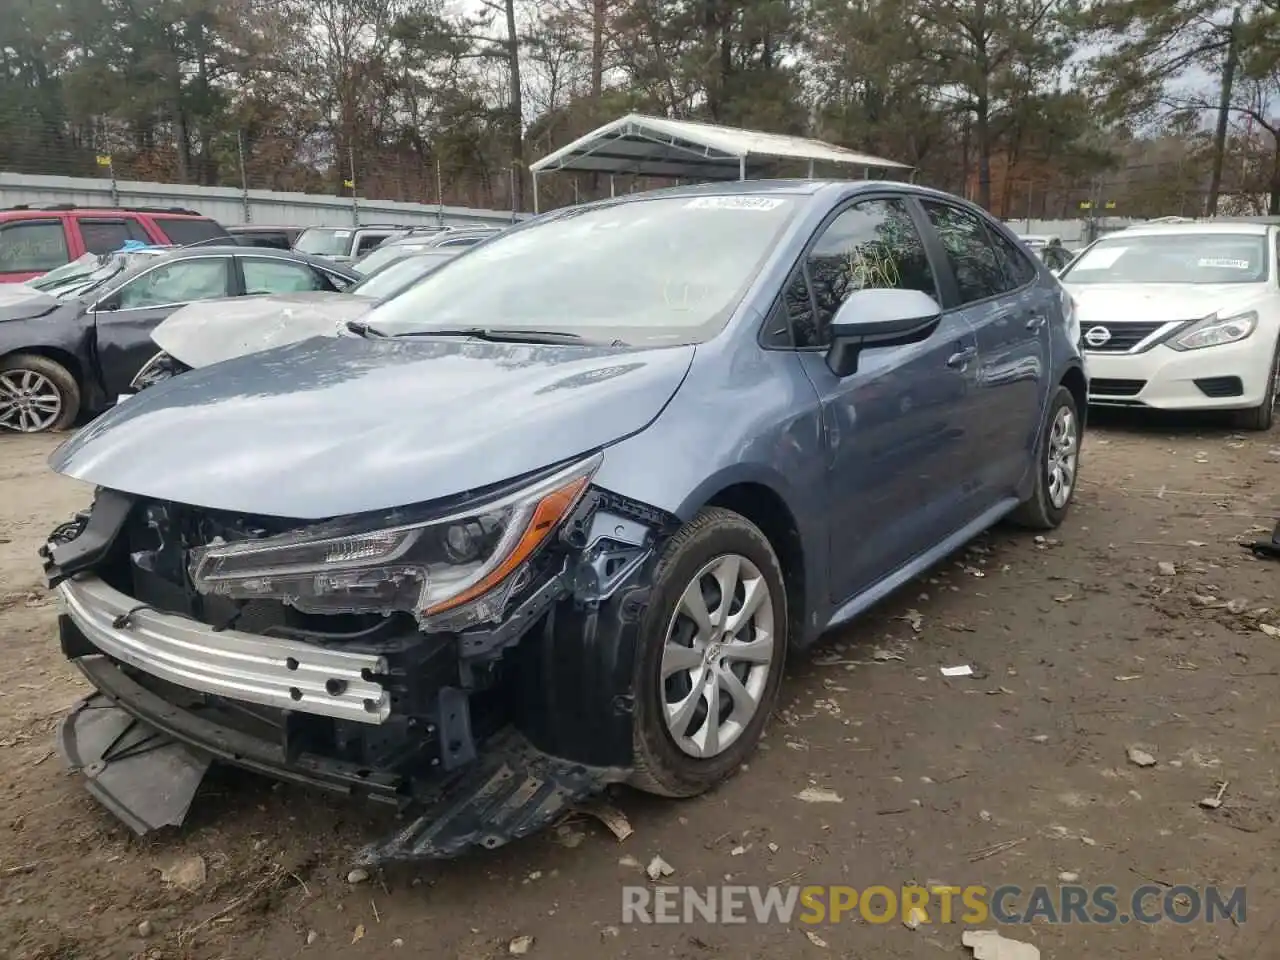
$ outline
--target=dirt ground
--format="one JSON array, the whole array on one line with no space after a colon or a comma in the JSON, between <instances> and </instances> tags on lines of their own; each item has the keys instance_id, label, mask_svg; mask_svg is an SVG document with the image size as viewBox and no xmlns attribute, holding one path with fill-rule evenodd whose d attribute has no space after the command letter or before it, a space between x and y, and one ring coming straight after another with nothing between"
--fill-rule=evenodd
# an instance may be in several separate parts
<instances>
[{"instance_id":1,"label":"dirt ground","mask_svg":"<svg viewBox=\"0 0 1280 960\"><path fill-rule=\"evenodd\" d=\"M623 790L612 799L635 829L622 843L588 819L495 851L348 883L346 854L388 826L376 811L227 770L206 781L183 830L140 842L90 799L53 750L58 717L86 688L55 648L55 608L42 586L36 551L50 527L87 501L87 490L46 470L49 439L0 436L0 649L8 680L0 686L0 955L12 958L194 958L418 956L458 960L507 957L513 937L533 937L530 958L773 958L966 956L957 925L847 922L806 931L799 926L623 925L620 888L645 881L641 864L659 853L675 870L669 882L771 884L1057 884L1061 872L1126 891L1143 883L1248 886L1246 923L1017 927L1005 934L1038 945L1044 958L1260 958L1277 955L1280 630L1280 564L1253 559L1236 541L1267 534L1280 509L1275 483L1280 435L1234 435L1215 422L1099 416L1085 444L1082 485L1069 521L1052 539L998 529L791 664L779 711L749 769L708 797L664 803ZM206 880L190 892L162 881L161 871L198 855L206 865ZM811 805L796 798L809 785L834 790L844 802ZM1139 768L1126 754L1136 744L1155 755L1157 765ZM940 666L971 664L975 677L944 679ZM1227 780L1221 808L1198 806Z\"/></svg>"}]
</instances>

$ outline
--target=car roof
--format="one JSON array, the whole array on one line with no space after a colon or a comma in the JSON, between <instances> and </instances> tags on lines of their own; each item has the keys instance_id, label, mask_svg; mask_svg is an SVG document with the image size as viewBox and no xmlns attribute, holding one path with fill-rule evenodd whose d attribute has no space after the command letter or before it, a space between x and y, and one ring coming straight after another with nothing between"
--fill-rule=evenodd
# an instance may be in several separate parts
<instances>
[{"instance_id":1,"label":"car roof","mask_svg":"<svg viewBox=\"0 0 1280 960\"><path fill-rule=\"evenodd\" d=\"M753 180L723 181L676 186L595 201L590 206L603 206L615 203L633 202L662 197L699 196L737 196L770 195L810 197L829 191L854 192L865 190L889 190L922 198L934 198L952 203L960 203L972 209L978 209L973 203L941 190L900 181L875 180L763 179Z\"/></svg>"},{"instance_id":2,"label":"car roof","mask_svg":"<svg viewBox=\"0 0 1280 960\"><path fill-rule=\"evenodd\" d=\"M1103 239L1121 238L1145 235L1188 235L1207 234L1266 235L1272 225L1253 221L1194 222L1137 224L1115 233L1107 234Z\"/></svg>"},{"instance_id":3,"label":"car roof","mask_svg":"<svg viewBox=\"0 0 1280 960\"><path fill-rule=\"evenodd\" d=\"M146 206L124 207L109 207L81 206L69 204L34 205L21 204L6 208L0 208L0 219L22 219L26 218L45 219L67 215L112 217L141 214L161 218L191 218L209 220L213 218L194 210L178 207L150 207Z\"/></svg>"},{"instance_id":4,"label":"car roof","mask_svg":"<svg viewBox=\"0 0 1280 960\"><path fill-rule=\"evenodd\" d=\"M273 225L251 224L237 224L225 227L230 232L256 232L260 231L265 232L288 231L300 231L309 228L296 225Z\"/></svg>"}]
</instances>

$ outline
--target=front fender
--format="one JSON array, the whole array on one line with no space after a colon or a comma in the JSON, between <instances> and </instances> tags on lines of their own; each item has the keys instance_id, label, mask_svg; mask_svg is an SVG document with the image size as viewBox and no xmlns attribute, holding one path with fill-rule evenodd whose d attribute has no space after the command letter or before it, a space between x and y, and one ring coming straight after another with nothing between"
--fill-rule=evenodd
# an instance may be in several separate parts
<instances>
[{"instance_id":1,"label":"front fender","mask_svg":"<svg viewBox=\"0 0 1280 960\"><path fill-rule=\"evenodd\" d=\"M686 381L661 415L647 429L606 449L603 463L593 482L601 487L671 514L686 522L729 489L746 485L765 488L788 508L802 546L805 575L805 634L792 640L804 646L818 631L811 625L824 622L830 600L826 575L829 532L826 527L827 475L824 433L816 394L793 352L761 350L754 340L737 346L716 344L700 346Z\"/></svg>"}]
</instances>

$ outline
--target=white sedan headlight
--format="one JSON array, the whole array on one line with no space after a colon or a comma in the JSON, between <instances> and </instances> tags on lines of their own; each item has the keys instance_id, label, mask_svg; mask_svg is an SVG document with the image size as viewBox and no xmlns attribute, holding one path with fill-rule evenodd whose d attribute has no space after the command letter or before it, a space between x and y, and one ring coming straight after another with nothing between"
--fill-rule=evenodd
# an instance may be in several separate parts
<instances>
[{"instance_id":1,"label":"white sedan headlight","mask_svg":"<svg viewBox=\"0 0 1280 960\"><path fill-rule=\"evenodd\" d=\"M1191 350L1228 344L1242 340L1250 336L1257 326L1258 316L1253 310L1225 317L1213 314L1194 323L1176 338L1171 341L1170 346L1178 350Z\"/></svg>"},{"instance_id":2,"label":"white sedan headlight","mask_svg":"<svg viewBox=\"0 0 1280 960\"><path fill-rule=\"evenodd\" d=\"M501 618L531 554L550 537L579 501L602 458L597 454L492 503L460 513L416 523L391 523L384 527L337 521L273 537L214 543L192 550L188 567L198 592L236 599L277 599L309 614L412 612L425 629L455 629Z\"/></svg>"}]
</instances>

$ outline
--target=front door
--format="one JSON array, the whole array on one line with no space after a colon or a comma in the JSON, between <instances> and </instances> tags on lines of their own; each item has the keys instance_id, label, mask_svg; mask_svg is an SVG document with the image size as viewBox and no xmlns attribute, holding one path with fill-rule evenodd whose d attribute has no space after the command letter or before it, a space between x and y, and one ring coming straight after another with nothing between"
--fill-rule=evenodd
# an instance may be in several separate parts
<instances>
[{"instance_id":1,"label":"front door","mask_svg":"<svg viewBox=\"0 0 1280 960\"><path fill-rule=\"evenodd\" d=\"M987 226L976 213L942 201L920 201L938 237L954 282L954 297L976 333L980 358L977 423L980 434L975 446L981 477L983 510L1013 496L1032 462L1046 400L1049 365L1050 322L1058 308L1053 287L1040 281L1037 267L994 225Z\"/></svg>"},{"instance_id":2,"label":"front door","mask_svg":"<svg viewBox=\"0 0 1280 960\"><path fill-rule=\"evenodd\" d=\"M964 462L977 361L977 341L964 316L947 313L930 339L916 344L864 350L856 373L842 378L833 374L826 361L830 324L839 306L857 289L883 287L921 290L939 299L937 283L918 230L902 198L890 196L858 201L837 214L819 234L793 278L783 299L803 366L820 399L828 455L827 480L831 598L837 604L863 591L966 523L971 489L955 464Z\"/></svg>"},{"instance_id":3,"label":"front door","mask_svg":"<svg viewBox=\"0 0 1280 960\"><path fill-rule=\"evenodd\" d=\"M111 403L124 392L141 368L158 350L150 338L152 330L178 308L192 301L231 296L234 291L231 258L226 256L184 258L162 263L132 278L100 300L95 315L97 355L106 399Z\"/></svg>"}]
</instances>

